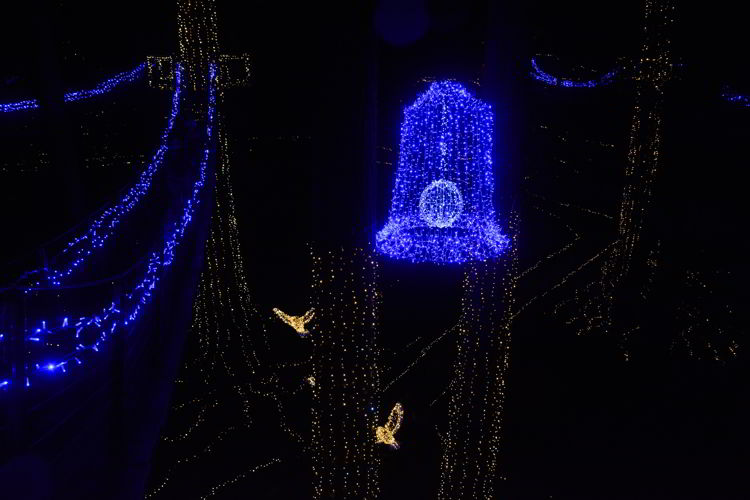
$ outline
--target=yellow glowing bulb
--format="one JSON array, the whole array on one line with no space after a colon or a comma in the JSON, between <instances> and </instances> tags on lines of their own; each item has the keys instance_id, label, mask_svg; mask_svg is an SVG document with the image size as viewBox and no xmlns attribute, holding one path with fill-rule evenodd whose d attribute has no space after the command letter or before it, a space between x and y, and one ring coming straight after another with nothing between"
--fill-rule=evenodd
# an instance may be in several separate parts
<instances>
[{"instance_id":1,"label":"yellow glowing bulb","mask_svg":"<svg viewBox=\"0 0 750 500\"><path fill-rule=\"evenodd\" d=\"M377 442L389 445L395 449L399 449L399 445L394 436L400 427L403 417L403 410L400 403L396 403L391 412L385 425L376 427L375 432Z\"/></svg>"},{"instance_id":2,"label":"yellow glowing bulb","mask_svg":"<svg viewBox=\"0 0 750 500\"><path fill-rule=\"evenodd\" d=\"M302 316L290 316L277 308L273 308L273 312L283 321L297 331L301 336L305 336L310 333L306 328L306 324L312 320L315 312L313 307Z\"/></svg>"}]
</instances>

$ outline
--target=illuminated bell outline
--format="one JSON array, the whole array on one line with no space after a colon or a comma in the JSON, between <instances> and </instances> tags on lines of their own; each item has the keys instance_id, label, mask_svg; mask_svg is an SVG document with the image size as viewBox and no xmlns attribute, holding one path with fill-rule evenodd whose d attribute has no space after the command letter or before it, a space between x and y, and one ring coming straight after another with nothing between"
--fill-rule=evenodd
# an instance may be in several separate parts
<instances>
[{"instance_id":1,"label":"illuminated bell outline","mask_svg":"<svg viewBox=\"0 0 750 500\"><path fill-rule=\"evenodd\" d=\"M405 108L401 129L399 156L387 224L375 235L375 247L378 252L392 258L442 264L483 261L502 255L509 246L509 239L501 231L494 211L494 177L492 153L493 147L494 116L491 105L473 96L463 85L453 81L436 81L410 105Z\"/></svg>"}]
</instances>

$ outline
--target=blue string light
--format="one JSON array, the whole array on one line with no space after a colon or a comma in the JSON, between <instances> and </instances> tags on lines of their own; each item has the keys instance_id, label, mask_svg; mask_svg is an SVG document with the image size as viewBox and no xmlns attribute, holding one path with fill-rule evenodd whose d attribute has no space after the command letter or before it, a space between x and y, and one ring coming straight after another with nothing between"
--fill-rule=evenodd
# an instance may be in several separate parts
<instances>
[{"instance_id":1,"label":"blue string light","mask_svg":"<svg viewBox=\"0 0 750 500\"><path fill-rule=\"evenodd\" d=\"M107 93L124 84L134 82L144 75L147 64L143 62L134 69L120 73L100 83L91 89L74 91L69 92L64 95L64 102L76 102ZM4 113L39 108L39 102L35 99L31 99L12 103L0 104L0 112Z\"/></svg>"},{"instance_id":2,"label":"blue string light","mask_svg":"<svg viewBox=\"0 0 750 500\"><path fill-rule=\"evenodd\" d=\"M39 107L38 101L35 99L30 100L26 100L13 103L0 104L0 112L5 113L18 111L30 109L35 109Z\"/></svg>"},{"instance_id":3,"label":"blue string light","mask_svg":"<svg viewBox=\"0 0 750 500\"><path fill-rule=\"evenodd\" d=\"M727 101L745 107L750 107L750 95L740 94L730 90L731 89L725 87L721 95Z\"/></svg>"},{"instance_id":4,"label":"blue string light","mask_svg":"<svg viewBox=\"0 0 750 500\"><path fill-rule=\"evenodd\" d=\"M606 85L613 81L618 72L617 68L596 79L585 81L576 81L565 79L555 77L539 68L535 58L531 59L532 70L530 76L536 80L551 86L558 86L570 88L591 88Z\"/></svg>"},{"instance_id":5,"label":"blue string light","mask_svg":"<svg viewBox=\"0 0 750 500\"><path fill-rule=\"evenodd\" d=\"M139 79L144 74L147 64L144 62L132 70L121 73L97 85L93 89L75 91L66 93L64 97L65 102L74 102L86 99L107 93L119 86L127 83L131 83Z\"/></svg>"},{"instance_id":6,"label":"blue string light","mask_svg":"<svg viewBox=\"0 0 750 500\"><path fill-rule=\"evenodd\" d=\"M172 98L172 106L168 122L162 133L159 146L151 161L141 173L138 180L123 196L119 201L102 212L88 227L85 232L69 241L58 258L66 263L58 262L46 268L25 273L22 279L40 275L44 276L34 282L34 286L42 286L44 279L46 285L55 286L60 286L63 280L74 274L77 270L82 269L82 264L114 234L123 217L133 211L138 205L141 200L150 190L153 177L160 169L168 149L168 138L173 128L180 106L182 67L178 64L175 71L176 88Z\"/></svg>"},{"instance_id":7,"label":"blue string light","mask_svg":"<svg viewBox=\"0 0 750 500\"><path fill-rule=\"evenodd\" d=\"M102 343L115 334L132 325L151 301L162 275L173 262L178 248L181 243L200 202L200 196L205 185L207 168L215 126L216 104L216 67L213 63L210 67L210 80L206 132L206 145L203 150L198 177L192 188L192 195L184 204L181 217L171 225L172 230L161 251L153 251L149 257L144 275L130 291L120 296L117 302L112 302L97 313L81 317L73 323L67 316L58 322L60 326L54 326L46 320L41 321L39 327L35 329L32 337L38 338L46 344L53 342L73 346L71 351L55 356L54 360L49 359L52 355L40 349L35 360L30 363L35 369L31 375L68 373L69 368L83 364L84 352L98 352ZM32 385L27 377L26 387Z\"/></svg>"},{"instance_id":8,"label":"blue string light","mask_svg":"<svg viewBox=\"0 0 750 500\"><path fill-rule=\"evenodd\" d=\"M492 140L494 116L490 106L473 96L460 84L448 81L434 82L412 105L406 108L401 128L400 156L388 222L376 236L376 248L380 252L391 257L419 262L454 263L484 260L501 254L508 247L508 238L502 234L495 219L493 199L494 181L492 162Z\"/></svg>"}]
</instances>

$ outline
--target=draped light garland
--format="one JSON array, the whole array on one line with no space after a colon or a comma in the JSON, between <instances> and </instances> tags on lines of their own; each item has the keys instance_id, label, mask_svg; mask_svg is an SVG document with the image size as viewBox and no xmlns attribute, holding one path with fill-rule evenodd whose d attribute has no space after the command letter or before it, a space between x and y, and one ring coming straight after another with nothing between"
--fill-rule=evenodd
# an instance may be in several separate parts
<instances>
[{"instance_id":1,"label":"draped light garland","mask_svg":"<svg viewBox=\"0 0 750 500\"><path fill-rule=\"evenodd\" d=\"M42 269L37 269L22 276L22 280L30 282L31 286L61 286L64 280L83 268L83 263L105 245L106 241L116 233L122 219L136 209L143 198L149 193L154 175L160 171L169 148L168 140L180 109L182 85L181 66L176 67L176 88L173 95L171 112L166 126L162 133L159 146L151 161L141 173L137 181L122 197L119 201L106 209L91 222L86 230L81 234L68 241L61 253L53 259L53 263Z\"/></svg>"},{"instance_id":2,"label":"draped light garland","mask_svg":"<svg viewBox=\"0 0 750 500\"><path fill-rule=\"evenodd\" d=\"M105 94L114 90L122 85L135 82L144 75L147 64L141 63L133 69L118 74L98 84L92 88L68 92L64 94L64 102L76 102ZM39 108L40 105L37 99L31 99L12 103L0 104L0 113L5 113Z\"/></svg>"},{"instance_id":3,"label":"draped light garland","mask_svg":"<svg viewBox=\"0 0 750 500\"><path fill-rule=\"evenodd\" d=\"M205 183L214 136L216 89L215 85L216 67L210 65L208 107L206 122L206 143L203 150L197 179L193 185L191 195L184 204L181 216L178 220L170 224L171 230L160 251L155 251L150 254L144 275L131 290L95 313L73 319L66 317L58 321L39 320L40 327L34 329L32 334L25 338L26 342L69 346L69 350L57 355L51 355L47 349L31 349L30 366L35 368L28 375L26 382L27 387L31 385L31 379L38 376L57 373L66 373L70 367L83 365L84 354L99 351L100 345L117 332L123 333L129 329L152 300L159 281L174 261L177 249L180 245L198 207ZM33 292L34 287L25 287L26 293Z\"/></svg>"},{"instance_id":4,"label":"draped light garland","mask_svg":"<svg viewBox=\"0 0 750 500\"><path fill-rule=\"evenodd\" d=\"M531 62L532 70L529 75L535 80L550 86L557 86L569 88L591 88L608 85L615 79L619 71L618 69L614 69L606 73L599 78L583 81L570 80L556 77L546 72L540 68L535 58L531 58Z\"/></svg>"}]
</instances>

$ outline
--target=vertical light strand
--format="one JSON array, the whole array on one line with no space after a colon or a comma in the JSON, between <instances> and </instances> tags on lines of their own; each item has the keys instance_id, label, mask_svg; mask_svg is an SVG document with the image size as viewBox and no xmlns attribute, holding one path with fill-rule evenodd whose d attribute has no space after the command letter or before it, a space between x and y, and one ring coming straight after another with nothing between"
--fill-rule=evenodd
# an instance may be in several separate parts
<instances>
[{"instance_id":1,"label":"vertical light strand","mask_svg":"<svg viewBox=\"0 0 750 500\"><path fill-rule=\"evenodd\" d=\"M219 167L217 171L214 208L209 239L206 244L206 266L201 278L198 295L194 307L193 331L197 333L201 348L200 365L205 384L209 384L218 361L231 376L236 368L252 377L256 372L260 363L256 350L267 346L265 324L255 305L248 286L242 258L230 173L230 150L226 132L221 126L220 135Z\"/></svg>"},{"instance_id":2,"label":"vertical light strand","mask_svg":"<svg viewBox=\"0 0 750 500\"><path fill-rule=\"evenodd\" d=\"M188 83L193 90L204 90L207 86L206 76L209 64L213 62L218 62L218 54L219 50L217 18L214 0L178 0L178 46L179 60L186 69L188 76Z\"/></svg>"},{"instance_id":3,"label":"vertical light strand","mask_svg":"<svg viewBox=\"0 0 750 500\"><path fill-rule=\"evenodd\" d=\"M230 141L220 121L214 205L209 236L206 242L204 267L193 307L192 341L197 345L186 362L185 379L195 384L190 394L189 405L200 408L192 424L175 438L162 437L165 446L174 446L175 442L199 438L190 436L214 425L225 429L214 438L216 442L231 434L238 439L254 424L250 414L251 401L266 397L274 400L279 412L279 425L282 430L299 440L287 423L281 402L274 392L265 393L255 388L260 362L257 351L263 344L266 332L264 319L259 313L250 294L242 259L231 178L231 158ZM167 476L150 492L151 496L169 494L167 483L175 468L183 463L195 462L214 451L209 445L198 453L177 459L167 471ZM227 413L227 408L242 408L239 414ZM244 479L244 474L228 480L234 482ZM210 493L223 486L226 481L211 488ZM219 103L223 102L223 92L219 91ZM232 425L225 427L230 419Z\"/></svg>"},{"instance_id":4,"label":"vertical light strand","mask_svg":"<svg viewBox=\"0 0 750 500\"><path fill-rule=\"evenodd\" d=\"M313 391L311 452L312 456L314 498L373 499L378 497L379 456L376 452L375 430L379 423L379 368L377 360L377 337L380 296L377 287L377 264L370 252L361 249L347 250L341 249L316 255L312 251L313 267L312 305L317 313L310 334L315 347L312 362Z\"/></svg>"},{"instance_id":5,"label":"vertical light strand","mask_svg":"<svg viewBox=\"0 0 750 500\"><path fill-rule=\"evenodd\" d=\"M645 222L649 212L654 182L658 171L661 166L664 86L671 78L673 71L670 43L667 31L672 22L674 8L669 0L648 0L645 5L644 41L642 47L638 73L636 77L637 87L625 171L625 178L622 198L620 203L618 227L618 238L602 268L602 278L603 310L595 312L603 318L605 330L610 330L618 319L614 317L616 307L617 295L621 293L623 281L630 274L634 255L644 253L643 265L646 264L648 249L642 248L641 239ZM618 325L625 332L635 330L630 324L635 318L620 318L628 324ZM622 338L622 346L627 360L629 355L626 347L627 338Z\"/></svg>"},{"instance_id":6,"label":"vertical light strand","mask_svg":"<svg viewBox=\"0 0 750 500\"><path fill-rule=\"evenodd\" d=\"M451 381L447 433L442 441L443 451L438 498L448 500L481 498L494 499L494 487L498 477L498 459L500 446L504 399L506 390L505 379L508 370L511 338L511 314L517 277L518 215L513 213L510 220L512 239L509 252L501 258L469 264L463 282L462 315L458 327L457 353Z\"/></svg>"}]
</instances>

